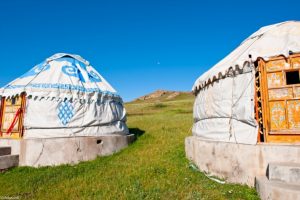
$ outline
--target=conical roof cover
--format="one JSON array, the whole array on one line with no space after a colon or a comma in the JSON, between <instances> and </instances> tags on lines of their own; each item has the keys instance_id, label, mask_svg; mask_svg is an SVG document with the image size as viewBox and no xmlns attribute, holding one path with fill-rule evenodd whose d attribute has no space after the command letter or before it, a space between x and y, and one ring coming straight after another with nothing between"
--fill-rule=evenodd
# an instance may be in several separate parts
<instances>
[{"instance_id":1,"label":"conical roof cover","mask_svg":"<svg viewBox=\"0 0 300 200\"><path fill-rule=\"evenodd\" d=\"M271 57L281 55L288 57L290 52L296 53L300 52L300 21L289 21L280 23L263 27L249 37L244 41L232 52L226 57L214 66L209 70L200 76L195 82L192 90L195 92L214 80L225 76L231 67L233 69L239 68L240 70L246 66L248 67L252 62L258 60L256 59L260 57L267 60Z\"/></svg>"},{"instance_id":2,"label":"conical roof cover","mask_svg":"<svg viewBox=\"0 0 300 200\"><path fill-rule=\"evenodd\" d=\"M7 85L0 89L0 95L2 96L9 97L19 95L24 92L28 95L44 97L76 98L74 99L90 96L98 98L99 95L106 95L114 97L119 97L116 93L116 91L87 61L78 55L59 53L50 57L41 63L32 68L32 69L20 77L16 79Z\"/></svg>"}]
</instances>

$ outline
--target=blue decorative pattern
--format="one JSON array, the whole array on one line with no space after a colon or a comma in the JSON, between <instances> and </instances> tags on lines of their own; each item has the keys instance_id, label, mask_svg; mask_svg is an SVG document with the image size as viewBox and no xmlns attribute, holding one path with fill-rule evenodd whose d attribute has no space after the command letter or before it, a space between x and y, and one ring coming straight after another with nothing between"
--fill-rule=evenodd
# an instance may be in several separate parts
<instances>
[{"instance_id":1,"label":"blue decorative pattern","mask_svg":"<svg viewBox=\"0 0 300 200\"><path fill-rule=\"evenodd\" d=\"M45 62L43 62L37 65L29 71L21 76L20 78L25 78L30 76L34 76L43 71L49 70L50 69L50 65L49 64L45 65Z\"/></svg>"},{"instance_id":2,"label":"blue decorative pattern","mask_svg":"<svg viewBox=\"0 0 300 200\"><path fill-rule=\"evenodd\" d=\"M41 83L37 83L37 84L19 85L9 85L4 88L5 89L10 89L27 88L33 88L50 89L60 89L77 91L90 93L95 92L99 93L115 95L117 96L116 93L114 93L107 91L102 91L101 89L97 88L86 88L82 86L67 84L57 84Z\"/></svg>"},{"instance_id":3,"label":"blue decorative pattern","mask_svg":"<svg viewBox=\"0 0 300 200\"><path fill-rule=\"evenodd\" d=\"M69 76L73 76L74 77L79 78L79 75L80 73L78 68L74 66L70 66L66 65L62 67L62 71L65 75Z\"/></svg>"},{"instance_id":4,"label":"blue decorative pattern","mask_svg":"<svg viewBox=\"0 0 300 200\"><path fill-rule=\"evenodd\" d=\"M99 75L94 71L92 67L88 67L83 63L73 58L69 57L62 57L64 58L59 58L54 61L63 62L67 62L67 64L61 67L62 73L68 76L72 76L77 78L82 82L86 83L87 82L100 82L102 81ZM30 76L34 76L38 74L43 71L49 70L51 66L48 64L44 63L46 62L42 62L20 77L21 78L25 78ZM86 73L88 77L87 76L88 81L84 78L82 73Z\"/></svg>"},{"instance_id":5,"label":"blue decorative pattern","mask_svg":"<svg viewBox=\"0 0 300 200\"><path fill-rule=\"evenodd\" d=\"M65 57L63 58L57 59L57 61L65 61L69 63L69 65L66 65L62 67L62 71L65 75L70 76L76 77L77 78L82 82L100 82L102 81L100 77L96 72L92 70L88 70L86 65L85 65L77 60L72 58ZM81 70L83 70L88 76L88 80L85 80L85 79L82 74ZM78 68L78 64L79 65L81 69Z\"/></svg>"},{"instance_id":6,"label":"blue decorative pattern","mask_svg":"<svg viewBox=\"0 0 300 200\"><path fill-rule=\"evenodd\" d=\"M64 101L59 104L58 111L58 117L63 125L66 126L71 120L74 115L74 108L72 104L68 101Z\"/></svg>"},{"instance_id":7,"label":"blue decorative pattern","mask_svg":"<svg viewBox=\"0 0 300 200\"><path fill-rule=\"evenodd\" d=\"M91 71L87 74L89 74L89 78L91 82L101 82L102 81L99 75L95 72L93 71Z\"/></svg>"}]
</instances>

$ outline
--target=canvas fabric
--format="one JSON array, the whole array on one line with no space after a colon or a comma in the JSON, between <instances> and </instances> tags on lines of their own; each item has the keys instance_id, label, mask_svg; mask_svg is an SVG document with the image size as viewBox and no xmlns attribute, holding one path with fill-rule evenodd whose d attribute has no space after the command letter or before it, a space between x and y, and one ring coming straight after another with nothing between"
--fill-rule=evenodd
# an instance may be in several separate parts
<instances>
[{"instance_id":1,"label":"canvas fabric","mask_svg":"<svg viewBox=\"0 0 300 200\"><path fill-rule=\"evenodd\" d=\"M197 96L196 95L193 111L194 123L192 131L194 135L201 137L208 140L249 144L255 144L257 141L257 130L258 128L257 123L254 117L254 80L252 71L249 72L219 80L213 84L201 90Z\"/></svg>"},{"instance_id":2,"label":"canvas fabric","mask_svg":"<svg viewBox=\"0 0 300 200\"><path fill-rule=\"evenodd\" d=\"M126 124L126 112L121 102L116 101L112 99L102 99L86 101L82 100L69 101L71 100L41 99L27 98L24 126L25 132L24 138L60 137L79 136L94 136L114 134L120 134L129 133Z\"/></svg>"}]
</instances>

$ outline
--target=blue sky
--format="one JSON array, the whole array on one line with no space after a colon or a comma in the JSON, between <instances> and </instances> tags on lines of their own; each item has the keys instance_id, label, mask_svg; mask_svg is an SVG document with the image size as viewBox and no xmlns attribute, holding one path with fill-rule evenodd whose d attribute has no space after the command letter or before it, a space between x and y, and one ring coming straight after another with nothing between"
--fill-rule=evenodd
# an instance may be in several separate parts
<instances>
[{"instance_id":1,"label":"blue sky","mask_svg":"<svg viewBox=\"0 0 300 200\"><path fill-rule=\"evenodd\" d=\"M128 101L157 89L180 90L190 90L196 78L216 63L236 47L247 37L262 26L289 20L300 20L300 1L260 1L256 0L248 1L223 1L161 0L138 0L134 1L116 0L105 1L87 0L82 1L68 0L35 1L31 0L10 0L0 2L0 58L1 62L0 87L16 78L46 58L57 52L65 52L78 54L90 61L93 66L108 80L124 99Z\"/></svg>"}]
</instances>

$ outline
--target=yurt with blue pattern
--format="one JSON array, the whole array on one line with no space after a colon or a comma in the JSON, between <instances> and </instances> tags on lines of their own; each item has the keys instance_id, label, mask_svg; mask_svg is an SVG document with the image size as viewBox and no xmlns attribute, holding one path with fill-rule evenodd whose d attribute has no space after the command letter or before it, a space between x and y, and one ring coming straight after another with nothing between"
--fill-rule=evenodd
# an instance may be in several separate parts
<instances>
[{"instance_id":1,"label":"yurt with blue pattern","mask_svg":"<svg viewBox=\"0 0 300 200\"><path fill-rule=\"evenodd\" d=\"M84 136L96 136L114 134L120 134L124 135L128 134L128 129L126 125L126 112L123 105L122 99L111 85L91 66L89 62L77 55L61 53L52 56L34 67L26 73L0 89L0 95L2 96L1 107L1 138L46 138L61 137Z\"/></svg>"}]
</instances>

